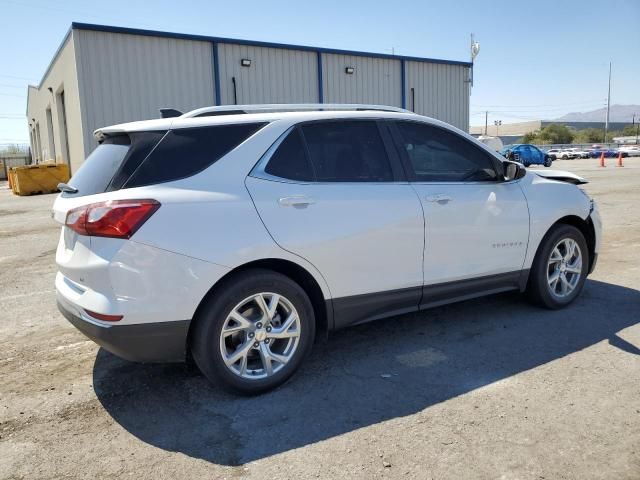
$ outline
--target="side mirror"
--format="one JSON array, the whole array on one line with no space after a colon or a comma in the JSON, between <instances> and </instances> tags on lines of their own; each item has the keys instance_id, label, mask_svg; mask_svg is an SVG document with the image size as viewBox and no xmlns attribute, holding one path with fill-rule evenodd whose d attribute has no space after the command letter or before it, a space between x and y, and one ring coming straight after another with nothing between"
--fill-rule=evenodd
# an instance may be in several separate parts
<instances>
[{"instance_id":1,"label":"side mirror","mask_svg":"<svg viewBox=\"0 0 640 480\"><path fill-rule=\"evenodd\" d=\"M503 161L503 175L505 181L510 181L517 180L522 178L526 175L526 171L525 167L521 164L516 162L510 161Z\"/></svg>"}]
</instances>

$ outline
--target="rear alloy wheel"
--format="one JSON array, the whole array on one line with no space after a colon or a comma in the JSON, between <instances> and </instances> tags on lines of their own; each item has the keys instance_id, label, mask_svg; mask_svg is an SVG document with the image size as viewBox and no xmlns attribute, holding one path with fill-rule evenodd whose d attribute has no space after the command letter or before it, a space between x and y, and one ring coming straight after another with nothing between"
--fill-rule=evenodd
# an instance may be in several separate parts
<instances>
[{"instance_id":1,"label":"rear alloy wheel","mask_svg":"<svg viewBox=\"0 0 640 480\"><path fill-rule=\"evenodd\" d=\"M585 282L589 264L589 254L584 235L576 228L570 225L558 224L544 238L534 260L530 273L527 292L532 300L536 303L551 309L561 308L569 304L579 295Z\"/></svg>"},{"instance_id":2,"label":"rear alloy wheel","mask_svg":"<svg viewBox=\"0 0 640 480\"><path fill-rule=\"evenodd\" d=\"M283 383L296 371L311 348L315 334L315 319L312 305L304 290L289 278L276 272L255 269L242 272L227 280L217 288L217 292L202 306L195 320L191 349L196 364L210 381L227 389L246 394L257 394L274 388Z\"/></svg>"},{"instance_id":3,"label":"rear alloy wheel","mask_svg":"<svg viewBox=\"0 0 640 480\"><path fill-rule=\"evenodd\" d=\"M242 378L251 380L265 378L274 375L287 365L294 356L299 345L300 333L300 319L297 311L290 301L284 297L272 292L260 292L244 299L236 305L227 317L223 325L220 337L220 350L224 363L230 371Z\"/></svg>"}]
</instances>

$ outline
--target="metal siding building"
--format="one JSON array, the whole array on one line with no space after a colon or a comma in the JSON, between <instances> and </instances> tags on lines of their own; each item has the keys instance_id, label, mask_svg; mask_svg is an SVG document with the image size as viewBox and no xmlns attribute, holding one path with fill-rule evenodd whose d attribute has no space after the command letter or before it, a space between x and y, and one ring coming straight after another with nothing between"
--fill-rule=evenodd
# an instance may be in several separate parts
<instances>
[{"instance_id":1,"label":"metal siding building","mask_svg":"<svg viewBox=\"0 0 640 480\"><path fill-rule=\"evenodd\" d=\"M32 150L37 161L54 159L59 162L68 162L73 173L97 144L92 133L95 129L108 125L158 117L160 107L172 107L184 111L211 105L266 103L365 103L397 106L440 119L466 131L469 120L469 91L470 63L300 46L74 23L57 51L39 85L29 87L27 105Z\"/></svg>"}]
</instances>

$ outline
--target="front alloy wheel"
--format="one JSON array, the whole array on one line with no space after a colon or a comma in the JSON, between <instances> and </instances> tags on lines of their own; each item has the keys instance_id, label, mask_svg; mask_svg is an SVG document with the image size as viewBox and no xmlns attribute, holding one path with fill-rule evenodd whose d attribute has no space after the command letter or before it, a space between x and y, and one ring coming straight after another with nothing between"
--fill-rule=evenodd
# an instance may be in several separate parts
<instances>
[{"instance_id":1,"label":"front alloy wheel","mask_svg":"<svg viewBox=\"0 0 640 480\"><path fill-rule=\"evenodd\" d=\"M563 224L557 224L551 228L542 241L535 256L529 275L527 287L527 293L533 302L551 309L558 309L566 306L576 299L583 287L589 267L589 253L584 235L579 229L571 225Z\"/></svg>"},{"instance_id":2,"label":"front alloy wheel","mask_svg":"<svg viewBox=\"0 0 640 480\"><path fill-rule=\"evenodd\" d=\"M580 248L577 242L571 238L564 238L556 245L552 251L548 261L547 276L547 281L551 294L559 298L564 298L571 294L575 289L580 279L582 271L582 256Z\"/></svg>"}]
</instances>

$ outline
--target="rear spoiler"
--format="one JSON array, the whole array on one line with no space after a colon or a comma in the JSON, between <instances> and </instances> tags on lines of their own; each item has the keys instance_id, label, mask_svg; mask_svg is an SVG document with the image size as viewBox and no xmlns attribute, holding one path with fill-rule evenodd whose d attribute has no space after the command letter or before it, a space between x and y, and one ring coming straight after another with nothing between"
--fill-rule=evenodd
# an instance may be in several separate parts
<instances>
[{"instance_id":1,"label":"rear spoiler","mask_svg":"<svg viewBox=\"0 0 640 480\"><path fill-rule=\"evenodd\" d=\"M159 109L161 118L169 118L180 117L184 113L174 108L161 108Z\"/></svg>"}]
</instances>

